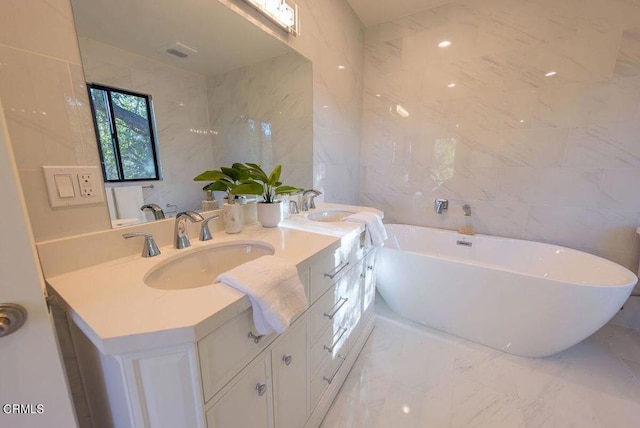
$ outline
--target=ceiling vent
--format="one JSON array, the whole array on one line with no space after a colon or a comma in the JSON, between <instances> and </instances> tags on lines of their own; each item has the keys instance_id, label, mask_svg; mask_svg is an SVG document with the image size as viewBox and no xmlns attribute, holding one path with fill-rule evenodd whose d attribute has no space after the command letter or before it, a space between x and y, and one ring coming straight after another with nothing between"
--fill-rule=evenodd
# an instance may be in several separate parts
<instances>
[{"instance_id":1,"label":"ceiling vent","mask_svg":"<svg viewBox=\"0 0 640 428\"><path fill-rule=\"evenodd\" d=\"M183 59L198 53L198 51L180 42L177 41L160 49L160 51L166 54Z\"/></svg>"}]
</instances>

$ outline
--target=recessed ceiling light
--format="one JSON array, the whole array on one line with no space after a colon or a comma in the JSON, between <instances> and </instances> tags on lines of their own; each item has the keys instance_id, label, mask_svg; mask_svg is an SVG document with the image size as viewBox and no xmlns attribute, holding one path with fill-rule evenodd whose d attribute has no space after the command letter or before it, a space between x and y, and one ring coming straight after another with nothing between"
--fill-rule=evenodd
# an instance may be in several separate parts
<instances>
[{"instance_id":1,"label":"recessed ceiling light","mask_svg":"<svg viewBox=\"0 0 640 428\"><path fill-rule=\"evenodd\" d=\"M449 86L447 87L452 88L456 86L456 85L455 83L451 83L447 85Z\"/></svg>"},{"instance_id":2,"label":"recessed ceiling light","mask_svg":"<svg viewBox=\"0 0 640 428\"><path fill-rule=\"evenodd\" d=\"M545 77L551 77L556 75L558 73L555 71L550 71L545 74Z\"/></svg>"},{"instance_id":3,"label":"recessed ceiling light","mask_svg":"<svg viewBox=\"0 0 640 428\"><path fill-rule=\"evenodd\" d=\"M324 109L328 109L329 106L327 105L323 105L322 108Z\"/></svg>"},{"instance_id":4,"label":"recessed ceiling light","mask_svg":"<svg viewBox=\"0 0 640 428\"><path fill-rule=\"evenodd\" d=\"M381 94L377 94L374 96L378 97L381 97Z\"/></svg>"},{"instance_id":5,"label":"recessed ceiling light","mask_svg":"<svg viewBox=\"0 0 640 428\"><path fill-rule=\"evenodd\" d=\"M439 48L445 48L451 46L452 42L448 40L443 40L445 41L441 41L438 45Z\"/></svg>"},{"instance_id":6,"label":"recessed ceiling light","mask_svg":"<svg viewBox=\"0 0 640 428\"><path fill-rule=\"evenodd\" d=\"M338 69L342 70L346 68L344 65L340 65L339 64Z\"/></svg>"},{"instance_id":7,"label":"recessed ceiling light","mask_svg":"<svg viewBox=\"0 0 640 428\"><path fill-rule=\"evenodd\" d=\"M520 123L524 123L525 121L524 120L520 120Z\"/></svg>"}]
</instances>

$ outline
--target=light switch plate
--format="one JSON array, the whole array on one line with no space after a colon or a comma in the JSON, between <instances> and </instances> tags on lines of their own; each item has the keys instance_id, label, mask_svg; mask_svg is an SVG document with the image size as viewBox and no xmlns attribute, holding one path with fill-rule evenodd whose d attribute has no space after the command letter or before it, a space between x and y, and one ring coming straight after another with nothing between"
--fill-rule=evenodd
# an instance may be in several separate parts
<instances>
[{"instance_id":1,"label":"light switch plate","mask_svg":"<svg viewBox=\"0 0 640 428\"><path fill-rule=\"evenodd\" d=\"M43 172L47 188L50 205L54 208L58 207L104 203L104 188L101 178L101 172L98 166L43 166ZM62 197L59 195L68 195L71 193L68 188L62 189L58 188L61 182L67 187L70 183L73 188L73 197ZM69 180L60 180L61 176L68 176Z\"/></svg>"}]
</instances>

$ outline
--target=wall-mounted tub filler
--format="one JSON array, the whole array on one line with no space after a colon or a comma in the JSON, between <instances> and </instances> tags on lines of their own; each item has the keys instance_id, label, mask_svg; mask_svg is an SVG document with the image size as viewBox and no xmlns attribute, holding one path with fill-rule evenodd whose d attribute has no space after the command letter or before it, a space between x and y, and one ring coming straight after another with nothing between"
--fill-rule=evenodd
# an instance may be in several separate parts
<instances>
[{"instance_id":1,"label":"wall-mounted tub filler","mask_svg":"<svg viewBox=\"0 0 640 428\"><path fill-rule=\"evenodd\" d=\"M469 204L464 204L462 207L464 214L464 216L471 216L471 208Z\"/></svg>"},{"instance_id":2,"label":"wall-mounted tub filler","mask_svg":"<svg viewBox=\"0 0 640 428\"><path fill-rule=\"evenodd\" d=\"M437 214L441 214L448 209L448 200L446 199L436 199L434 205L434 209Z\"/></svg>"}]
</instances>

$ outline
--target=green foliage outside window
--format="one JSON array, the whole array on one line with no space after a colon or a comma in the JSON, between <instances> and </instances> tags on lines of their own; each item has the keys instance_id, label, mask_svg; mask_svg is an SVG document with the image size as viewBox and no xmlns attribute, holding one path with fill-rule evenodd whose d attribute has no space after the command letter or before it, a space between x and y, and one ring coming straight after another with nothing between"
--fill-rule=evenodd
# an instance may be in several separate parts
<instances>
[{"instance_id":1,"label":"green foliage outside window","mask_svg":"<svg viewBox=\"0 0 640 428\"><path fill-rule=\"evenodd\" d=\"M155 139L152 114L151 100L148 95L138 94L127 91L90 84L89 89L94 119L101 155L105 180L110 182L119 181L156 180L160 179L155 146Z\"/></svg>"}]
</instances>

